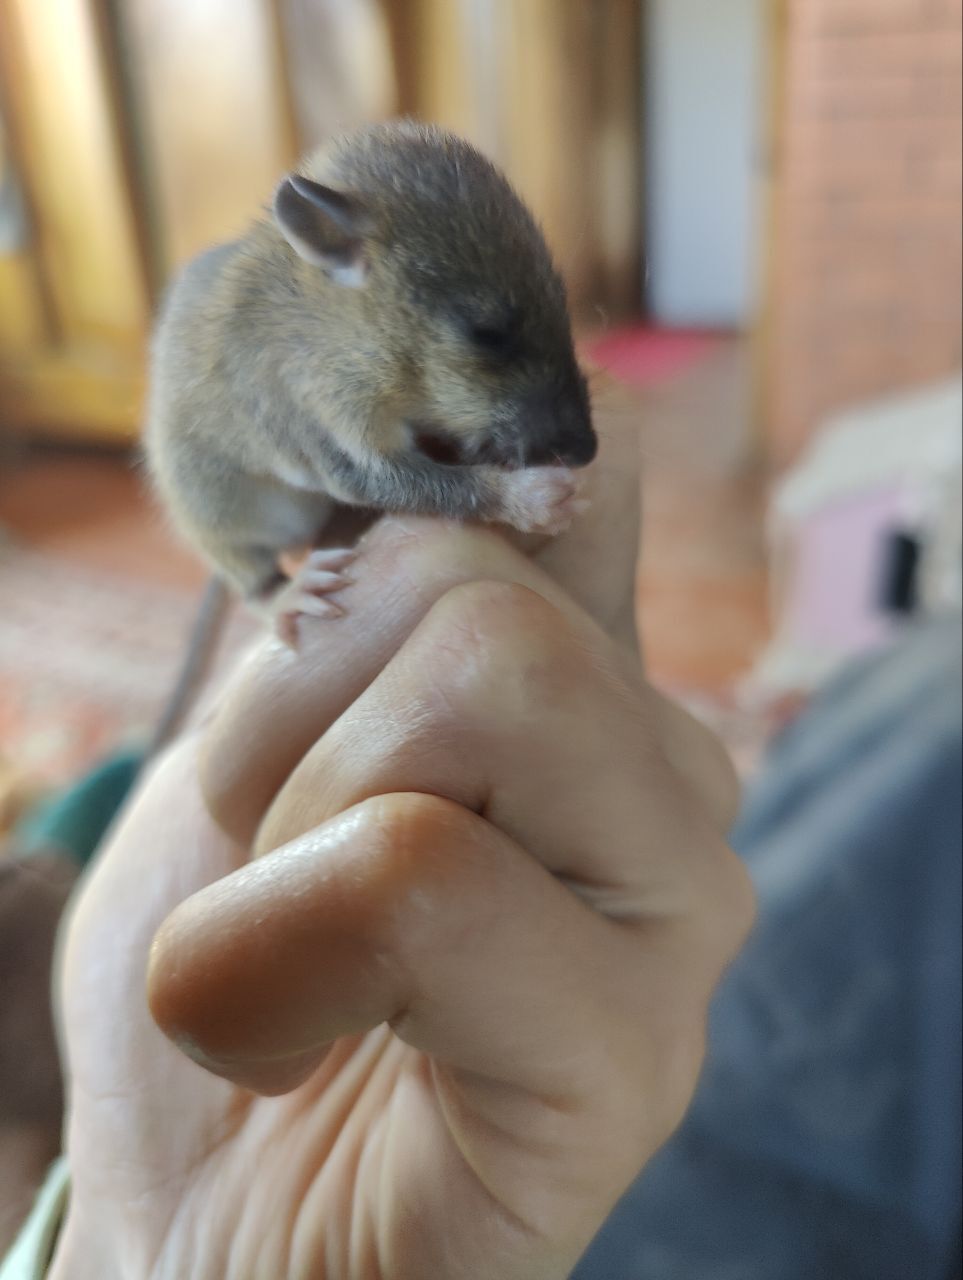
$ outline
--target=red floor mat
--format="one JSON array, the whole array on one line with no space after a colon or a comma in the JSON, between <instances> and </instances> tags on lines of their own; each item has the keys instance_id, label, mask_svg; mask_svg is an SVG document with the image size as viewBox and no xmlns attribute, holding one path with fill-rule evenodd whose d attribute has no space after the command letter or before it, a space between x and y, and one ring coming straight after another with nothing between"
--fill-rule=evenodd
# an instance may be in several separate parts
<instances>
[{"instance_id":1,"label":"red floor mat","mask_svg":"<svg viewBox=\"0 0 963 1280\"><path fill-rule=\"evenodd\" d=\"M641 325L616 329L586 345L586 351L590 358L619 380L630 385L645 386L676 377L712 352L720 342L720 335L711 332L655 329Z\"/></svg>"}]
</instances>

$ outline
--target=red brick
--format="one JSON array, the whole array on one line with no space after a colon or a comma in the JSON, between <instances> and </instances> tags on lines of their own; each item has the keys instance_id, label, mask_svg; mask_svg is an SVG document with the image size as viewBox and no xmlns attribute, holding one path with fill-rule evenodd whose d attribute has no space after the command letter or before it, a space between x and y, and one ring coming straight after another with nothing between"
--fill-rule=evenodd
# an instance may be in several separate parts
<instances>
[{"instance_id":1,"label":"red brick","mask_svg":"<svg viewBox=\"0 0 963 1280\"><path fill-rule=\"evenodd\" d=\"M960 365L962 340L960 312L961 226L963 59L959 0L791 0L787 89L777 171L781 183L773 287L769 416L778 460L784 462L824 414L845 403L947 373Z\"/></svg>"},{"instance_id":2,"label":"red brick","mask_svg":"<svg viewBox=\"0 0 963 1280\"><path fill-rule=\"evenodd\" d=\"M840 0L818 3L796 1L797 21L802 32L819 35L853 35L867 30L886 34L914 32L923 27L928 30L959 31L961 26L960 6L952 0Z\"/></svg>"},{"instance_id":3,"label":"red brick","mask_svg":"<svg viewBox=\"0 0 963 1280\"><path fill-rule=\"evenodd\" d=\"M917 75L952 74L959 71L963 62L959 31L942 30L883 33L868 29L851 35L802 38L790 54L790 65L793 73L846 83L858 83L892 75Z\"/></svg>"},{"instance_id":4,"label":"red brick","mask_svg":"<svg viewBox=\"0 0 963 1280\"><path fill-rule=\"evenodd\" d=\"M857 82L835 80L813 77L794 86L792 107L815 121L825 118L861 120L876 124L882 119L916 121L925 120L929 123L952 122L959 117L962 95L960 76L944 72L932 75L889 75Z\"/></svg>"}]
</instances>

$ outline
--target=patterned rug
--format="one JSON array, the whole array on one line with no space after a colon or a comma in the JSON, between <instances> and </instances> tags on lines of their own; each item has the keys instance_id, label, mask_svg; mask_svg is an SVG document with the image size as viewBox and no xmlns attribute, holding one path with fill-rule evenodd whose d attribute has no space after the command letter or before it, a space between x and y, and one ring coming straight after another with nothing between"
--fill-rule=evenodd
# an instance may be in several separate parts
<instances>
[{"instance_id":1,"label":"patterned rug","mask_svg":"<svg viewBox=\"0 0 963 1280\"><path fill-rule=\"evenodd\" d=\"M149 734L173 685L199 602L191 594L91 569L34 551L4 547L0 559L0 752L8 768L49 787L72 779L103 755ZM230 620L221 662L241 645L253 626L238 613Z\"/></svg>"}]
</instances>

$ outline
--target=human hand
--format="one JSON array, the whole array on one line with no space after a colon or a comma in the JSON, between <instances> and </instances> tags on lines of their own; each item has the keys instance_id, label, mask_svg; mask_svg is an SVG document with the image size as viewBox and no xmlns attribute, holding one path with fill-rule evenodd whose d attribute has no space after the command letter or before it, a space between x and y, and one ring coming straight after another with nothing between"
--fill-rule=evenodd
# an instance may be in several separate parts
<instances>
[{"instance_id":1,"label":"human hand","mask_svg":"<svg viewBox=\"0 0 963 1280\"><path fill-rule=\"evenodd\" d=\"M350 613L338 626L309 627L298 656L270 643L255 653L205 729L178 744L143 787L77 902L63 948L62 1014L70 1084L71 1206L51 1273L55 1277L337 1278L563 1280L625 1187L683 1116L701 1063L707 1000L752 915L747 879L722 838L733 807L732 779L714 742L643 683L633 662L546 574L492 533L411 521L378 527L369 538Z\"/></svg>"}]
</instances>

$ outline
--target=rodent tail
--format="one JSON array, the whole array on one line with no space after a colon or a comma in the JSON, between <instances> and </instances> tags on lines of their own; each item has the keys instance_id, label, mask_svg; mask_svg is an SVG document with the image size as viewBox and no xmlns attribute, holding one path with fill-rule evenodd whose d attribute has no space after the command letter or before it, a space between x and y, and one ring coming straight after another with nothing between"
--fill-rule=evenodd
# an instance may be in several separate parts
<instances>
[{"instance_id":1,"label":"rodent tail","mask_svg":"<svg viewBox=\"0 0 963 1280\"><path fill-rule=\"evenodd\" d=\"M175 682L149 742L147 758L151 758L168 745L182 728L213 663L230 604L230 593L225 581L213 575L206 586L188 638L185 654Z\"/></svg>"}]
</instances>

